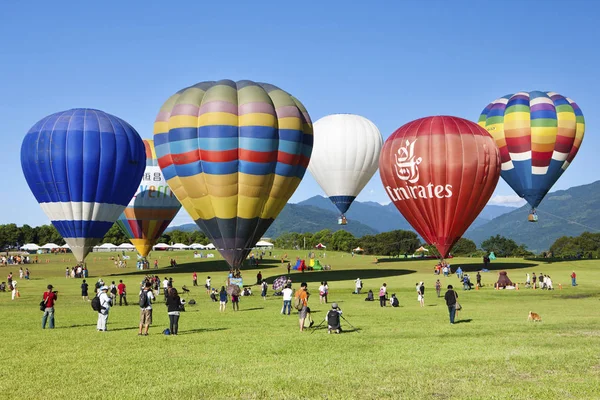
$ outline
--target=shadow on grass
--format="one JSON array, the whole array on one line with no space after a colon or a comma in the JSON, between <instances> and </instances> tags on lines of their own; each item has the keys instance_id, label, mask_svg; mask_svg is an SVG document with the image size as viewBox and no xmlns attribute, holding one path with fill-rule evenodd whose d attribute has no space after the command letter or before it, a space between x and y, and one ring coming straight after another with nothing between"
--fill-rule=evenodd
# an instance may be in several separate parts
<instances>
[{"instance_id":1,"label":"shadow on grass","mask_svg":"<svg viewBox=\"0 0 600 400\"><path fill-rule=\"evenodd\" d=\"M227 328L200 328L198 329L194 329L182 331L179 332L178 335L194 334L197 333L210 332L223 331L229 329Z\"/></svg>"},{"instance_id":2,"label":"shadow on grass","mask_svg":"<svg viewBox=\"0 0 600 400\"><path fill-rule=\"evenodd\" d=\"M138 330L139 328L139 326L135 326L133 327L119 328L113 329L109 329L106 331L111 332L119 331L134 330Z\"/></svg>"},{"instance_id":3,"label":"shadow on grass","mask_svg":"<svg viewBox=\"0 0 600 400\"><path fill-rule=\"evenodd\" d=\"M137 270L125 272L121 269L116 272L109 275L110 276L120 276L137 275L141 276L150 275L157 275L162 276L177 273L192 273L225 272L229 271L229 266L225 260L212 260L210 261L200 261L202 262L193 261L179 264L175 267L161 267L157 269ZM258 266L254 266L244 265L241 270L243 275L244 269L251 269L266 270L273 268L281 267L282 265L279 260L263 259Z\"/></svg>"},{"instance_id":4,"label":"shadow on grass","mask_svg":"<svg viewBox=\"0 0 600 400\"><path fill-rule=\"evenodd\" d=\"M69 326L57 327L55 328L58 329L64 329L77 328L84 327L97 326L97 324L95 323L93 324L78 324Z\"/></svg>"},{"instance_id":5,"label":"shadow on grass","mask_svg":"<svg viewBox=\"0 0 600 400\"><path fill-rule=\"evenodd\" d=\"M456 320L455 323L455 324L468 323L469 323L473 320L471 319L464 319L460 320Z\"/></svg>"},{"instance_id":6,"label":"shadow on grass","mask_svg":"<svg viewBox=\"0 0 600 400\"><path fill-rule=\"evenodd\" d=\"M255 307L253 308L243 309L239 310L240 312L243 311L250 311L261 310L265 308L263 307Z\"/></svg>"},{"instance_id":7,"label":"shadow on grass","mask_svg":"<svg viewBox=\"0 0 600 400\"><path fill-rule=\"evenodd\" d=\"M397 269L387 269L383 270L369 269L353 269L351 270L312 271L290 275L293 279L295 283L302 282L317 282L328 281L326 282L353 280L360 278L361 280L370 279L374 279L412 274L417 272L413 270ZM285 276L286 274L274 276L266 278L267 283L272 284L274 280L280 276ZM366 292L369 291L363 288L366 297Z\"/></svg>"},{"instance_id":8,"label":"shadow on grass","mask_svg":"<svg viewBox=\"0 0 600 400\"><path fill-rule=\"evenodd\" d=\"M491 271L497 271L519 269L534 267L538 266L540 264L533 262L521 262L515 263L505 262L501 262L493 261L487 268ZM463 272L471 273L479 271L484 268L482 263L470 264L451 264L451 268L454 273L460 265ZM471 276L471 279L474 280L474 276ZM485 272L482 276L485 276Z\"/></svg>"}]
</instances>

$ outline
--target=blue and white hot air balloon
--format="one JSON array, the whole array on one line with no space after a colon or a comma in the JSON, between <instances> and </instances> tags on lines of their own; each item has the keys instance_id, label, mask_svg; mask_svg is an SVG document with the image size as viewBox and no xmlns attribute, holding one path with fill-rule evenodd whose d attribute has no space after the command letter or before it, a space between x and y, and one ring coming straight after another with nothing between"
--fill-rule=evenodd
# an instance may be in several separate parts
<instances>
[{"instance_id":1,"label":"blue and white hot air balloon","mask_svg":"<svg viewBox=\"0 0 600 400\"><path fill-rule=\"evenodd\" d=\"M345 214L354 200L369 181L377 170L381 151L383 144L383 139L377 127L369 120L361 116L350 114L334 114L322 118L313 124L314 136L313 152L308 169L314 178L341 213L339 224L346 225L346 219Z\"/></svg>"},{"instance_id":2,"label":"blue and white hot air balloon","mask_svg":"<svg viewBox=\"0 0 600 400\"><path fill-rule=\"evenodd\" d=\"M43 210L68 244L78 262L82 263L89 252L104 236L126 207L138 188L145 168L145 149L143 141L133 127L119 118L101 111L92 109L72 109L47 116L32 127L23 140L21 151L21 164L26 181Z\"/></svg>"}]
</instances>

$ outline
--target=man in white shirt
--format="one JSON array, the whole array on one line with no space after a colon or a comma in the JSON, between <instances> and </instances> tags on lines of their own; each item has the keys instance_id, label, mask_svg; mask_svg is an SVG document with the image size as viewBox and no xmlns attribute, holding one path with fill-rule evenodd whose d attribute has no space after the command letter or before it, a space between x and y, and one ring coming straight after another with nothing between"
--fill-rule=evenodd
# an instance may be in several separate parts
<instances>
[{"instance_id":1,"label":"man in white shirt","mask_svg":"<svg viewBox=\"0 0 600 400\"><path fill-rule=\"evenodd\" d=\"M100 305L101 309L98 314L97 329L99 331L107 331L107 323L111 302L110 298L107 293L108 291L108 286L103 286L99 289L100 291L99 297L100 301Z\"/></svg>"},{"instance_id":2,"label":"man in white shirt","mask_svg":"<svg viewBox=\"0 0 600 400\"><path fill-rule=\"evenodd\" d=\"M357 278L355 282L355 293L359 295L362 288L362 280L361 282L360 278Z\"/></svg>"},{"instance_id":3,"label":"man in white shirt","mask_svg":"<svg viewBox=\"0 0 600 400\"><path fill-rule=\"evenodd\" d=\"M291 302L293 294L293 290L291 289L291 285L288 284L282 291L283 297L283 307L281 311L281 314L286 314L286 308L287 310L287 315L290 315L291 309Z\"/></svg>"},{"instance_id":4,"label":"man in white shirt","mask_svg":"<svg viewBox=\"0 0 600 400\"><path fill-rule=\"evenodd\" d=\"M169 282L168 278L166 277L165 277L162 283L163 287L164 297L166 298L168 294Z\"/></svg>"},{"instance_id":5,"label":"man in white shirt","mask_svg":"<svg viewBox=\"0 0 600 400\"><path fill-rule=\"evenodd\" d=\"M140 321L138 335L139 336L143 335L146 336L148 335L149 326L152 322L152 301L156 300L151 289L151 283L148 281L142 291L140 291Z\"/></svg>"}]
</instances>

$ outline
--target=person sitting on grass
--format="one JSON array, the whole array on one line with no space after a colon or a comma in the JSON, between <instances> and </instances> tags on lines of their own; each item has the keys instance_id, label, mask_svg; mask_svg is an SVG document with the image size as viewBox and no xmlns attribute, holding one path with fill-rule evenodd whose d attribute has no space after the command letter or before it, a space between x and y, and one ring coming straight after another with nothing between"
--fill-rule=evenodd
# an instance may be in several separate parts
<instances>
[{"instance_id":1,"label":"person sitting on grass","mask_svg":"<svg viewBox=\"0 0 600 400\"><path fill-rule=\"evenodd\" d=\"M367 294L367 298L366 296L365 301L374 301L374 295L372 290L369 290Z\"/></svg>"},{"instance_id":2,"label":"person sitting on grass","mask_svg":"<svg viewBox=\"0 0 600 400\"><path fill-rule=\"evenodd\" d=\"M397 298L395 293L393 294L392 295L390 301L391 306L394 307L399 307L399 302L398 298Z\"/></svg>"},{"instance_id":3,"label":"person sitting on grass","mask_svg":"<svg viewBox=\"0 0 600 400\"><path fill-rule=\"evenodd\" d=\"M339 308L337 303L332 303L332 309L328 312L326 316L326 320L328 325L328 335L333 331L338 334L342 331L340 317L343 311Z\"/></svg>"}]
</instances>

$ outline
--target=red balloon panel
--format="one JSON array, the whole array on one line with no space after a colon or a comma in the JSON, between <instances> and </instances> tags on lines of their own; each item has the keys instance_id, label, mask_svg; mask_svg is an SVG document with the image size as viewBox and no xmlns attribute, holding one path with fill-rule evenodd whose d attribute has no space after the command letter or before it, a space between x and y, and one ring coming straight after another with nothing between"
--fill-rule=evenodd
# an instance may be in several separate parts
<instances>
[{"instance_id":1,"label":"red balloon panel","mask_svg":"<svg viewBox=\"0 0 600 400\"><path fill-rule=\"evenodd\" d=\"M406 124L393 133L385 142L380 159L379 170L386 192L397 208L418 233L430 244L435 245L442 256L446 257L452 247L479 214L490 198L497 184L500 174L500 163L499 152L493 139L486 130L467 120L448 116L438 116L419 119Z\"/></svg>"}]
</instances>

